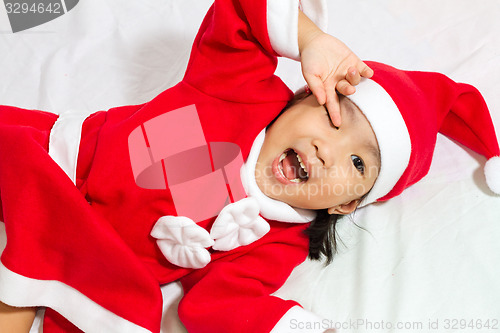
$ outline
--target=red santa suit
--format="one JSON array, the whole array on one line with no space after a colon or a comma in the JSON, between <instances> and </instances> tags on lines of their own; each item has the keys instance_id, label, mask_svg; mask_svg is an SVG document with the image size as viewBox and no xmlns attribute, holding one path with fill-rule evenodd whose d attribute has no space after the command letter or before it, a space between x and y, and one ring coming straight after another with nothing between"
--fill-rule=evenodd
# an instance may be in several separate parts
<instances>
[{"instance_id":1,"label":"red santa suit","mask_svg":"<svg viewBox=\"0 0 500 333\"><path fill-rule=\"evenodd\" d=\"M181 82L143 105L119 107L90 115L71 113L59 115L10 107L0 107L0 218L5 224L6 243L0 268L0 300L14 306L45 306L44 332L160 332L162 298L159 285L180 280L185 294L179 306L179 316L189 332L276 332L288 327L287 322L291 317L316 318L296 303L271 296L285 281L292 269L307 257L308 241L303 232L314 215L268 198L259 191L254 178L254 168L265 134L264 129L292 97L292 93L274 73L278 54L298 58L297 27L298 6L319 24L324 24L314 2L240 1L217 0L206 15L194 43L185 76Z\"/></svg>"}]
</instances>

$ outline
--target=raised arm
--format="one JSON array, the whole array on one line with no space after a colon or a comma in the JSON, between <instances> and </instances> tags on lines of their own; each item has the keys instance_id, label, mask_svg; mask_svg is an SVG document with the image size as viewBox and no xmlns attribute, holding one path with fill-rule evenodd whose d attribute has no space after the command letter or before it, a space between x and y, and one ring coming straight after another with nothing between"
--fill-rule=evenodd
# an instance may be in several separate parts
<instances>
[{"instance_id":1,"label":"raised arm","mask_svg":"<svg viewBox=\"0 0 500 333\"><path fill-rule=\"evenodd\" d=\"M325 103L330 115L333 123L337 126L341 125L339 102L336 91L344 95L349 95L355 92L354 86L360 82L361 77L369 78L373 75L373 71L354 54L346 45L336 38L323 32L303 13L299 11L298 26L298 43L303 75L312 92L316 97L320 105Z\"/></svg>"},{"instance_id":2,"label":"raised arm","mask_svg":"<svg viewBox=\"0 0 500 333\"><path fill-rule=\"evenodd\" d=\"M299 50L297 38L299 7L303 7L306 13L315 19L319 25L324 21L324 0L241 0L239 1L215 1L202 23L192 48L187 70L183 81L208 95L228 101L248 103L260 103L282 101L287 101L293 96L291 92L279 78L274 75L277 64L277 57L282 56L299 60Z\"/></svg>"}]
</instances>

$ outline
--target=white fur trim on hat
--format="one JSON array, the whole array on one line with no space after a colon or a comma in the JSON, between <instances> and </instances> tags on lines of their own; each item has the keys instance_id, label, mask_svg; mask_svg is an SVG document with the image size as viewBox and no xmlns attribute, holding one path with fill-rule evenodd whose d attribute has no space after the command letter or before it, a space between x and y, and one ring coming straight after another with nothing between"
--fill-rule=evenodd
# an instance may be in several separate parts
<instances>
[{"instance_id":1,"label":"white fur trim on hat","mask_svg":"<svg viewBox=\"0 0 500 333\"><path fill-rule=\"evenodd\" d=\"M411 153L411 140L404 120L398 108L390 96L383 87L374 81L369 79L362 79L361 83L356 86L356 93L347 97L365 114L377 138L379 148L381 157L381 168L375 184L360 205L360 207L372 203L389 193L403 174L408 165Z\"/></svg>"},{"instance_id":2,"label":"white fur trim on hat","mask_svg":"<svg viewBox=\"0 0 500 333\"><path fill-rule=\"evenodd\" d=\"M484 167L484 172L487 184L490 189L495 193L500 195L500 156L494 156L487 161Z\"/></svg>"}]
</instances>

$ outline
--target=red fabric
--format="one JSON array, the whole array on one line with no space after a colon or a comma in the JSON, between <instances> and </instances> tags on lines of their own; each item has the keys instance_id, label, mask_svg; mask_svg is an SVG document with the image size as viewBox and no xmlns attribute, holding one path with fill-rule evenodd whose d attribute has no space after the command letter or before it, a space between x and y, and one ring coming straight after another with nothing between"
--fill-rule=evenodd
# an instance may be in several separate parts
<instances>
[{"instance_id":1,"label":"red fabric","mask_svg":"<svg viewBox=\"0 0 500 333\"><path fill-rule=\"evenodd\" d=\"M48 145L48 140L50 129L57 118L57 116L53 114L40 111L32 111L10 106L0 106L0 124L7 126L28 126L33 129L27 128L26 131L27 135L32 137L32 140L38 143L43 148L47 149ZM4 221L2 205L2 201L0 200L0 221ZM0 154L4 154L3 153L0 149ZM1 188L0 190L0 197L1 199Z\"/></svg>"},{"instance_id":2,"label":"red fabric","mask_svg":"<svg viewBox=\"0 0 500 333\"><path fill-rule=\"evenodd\" d=\"M5 266L17 273L34 279L62 281L111 312L153 332L159 331L162 300L159 285L182 278L187 293L180 310L181 317L190 332L218 331L241 332L242 323L249 332L268 332L288 309L297 303L282 300L268 295L280 287L295 266L305 259L308 251L307 238L301 233L306 226L273 222L271 232L256 243L227 252L213 252L211 264L199 271L180 268L166 261L149 232L160 216L176 214L169 190L147 190L136 185L131 168L128 143L130 133L145 122L167 112L195 104L207 142L230 142L239 145L245 161L256 136L279 112L292 96L291 91L273 74L277 63L267 35L265 1L239 1L217 0L208 13L195 40L184 80L144 105L120 107L94 114L84 124L78 162L77 188L47 154L47 135L57 116L33 113L11 117L11 108L0 108L0 193L8 240L2 259ZM50 322L45 333L69 330L70 325L49 310L47 316ZM209 230L214 218L198 223ZM81 321L92 321L92 314L81 313ZM9 126L23 123L25 118L30 127ZM55 309L62 314L69 309Z\"/></svg>"},{"instance_id":3,"label":"red fabric","mask_svg":"<svg viewBox=\"0 0 500 333\"><path fill-rule=\"evenodd\" d=\"M60 314L49 308L46 308L43 323L43 332L60 333L83 333L83 332L62 316Z\"/></svg>"},{"instance_id":4,"label":"red fabric","mask_svg":"<svg viewBox=\"0 0 500 333\"><path fill-rule=\"evenodd\" d=\"M217 332L223 333L242 332L270 332L278 319L293 306L298 304L294 301L286 301L268 294L275 291L283 284L290 274L290 268L299 264L304 260L308 250L308 238L302 233L307 225L296 225L292 226L282 223L271 223L272 228L270 234L263 239L247 247L247 251L233 254L223 260L217 261L203 269L195 271L181 279L184 289L184 296L179 306L179 315L189 332L209 332L211 327L217 327Z\"/></svg>"},{"instance_id":5,"label":"red fabric","mask_svg":"<svg viewBox=\"0 0 500 333\"><path fill-rule=\"evenodd\" d=\"M291 91L283 84L279 78L273 75L277 62L275 54L271 47L267 31L266 12L266 1L234 0L215 1L206 16L195 39L187 69L183 81L204 93L222 100L250 104L277 102L290 99L292 95Z\"/></svg>"},{"instance_id":6,"label":"red fabric","mask_svg":"<svg viewBox=\"0 0 500 333\"><path fill-rule=\"evenodd\" d=\"M44 146L47 141L48 128L34 128L39 126L36 112L19 112L23 122L27 122L29 115L34 115L34 126L11 126L0 123L0 182L2 198L3 217L6 227L8 243L2 255L2 262L9 269L19 274L33 279L62 281L113 312L153 331L158 331L161 314L161 293L157 287L157 282L140 261L121 240L108 222L99 217L67 176L48 155ZM0 112L7 111L12 114L12 110L2 108ZM127 272L127 279L118 278ZM51 115L54 121L57 116Z\"/></svg>"}]
</instances>

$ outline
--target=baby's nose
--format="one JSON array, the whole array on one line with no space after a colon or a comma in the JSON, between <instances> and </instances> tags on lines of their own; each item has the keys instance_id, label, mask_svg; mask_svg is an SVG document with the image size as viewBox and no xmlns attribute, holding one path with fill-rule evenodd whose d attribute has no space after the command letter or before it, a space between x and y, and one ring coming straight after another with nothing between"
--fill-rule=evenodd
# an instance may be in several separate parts
<instances>
[{"instance_id":1,"label":"baby's nose","mask_svg":"<svg viewBox=\"0 0 500 333\"><path fill-rule=\"evenodd\" d=\"M334 149L333 147L322 140L318 140L313 143L316 151L316 156L324 168L328 169L332 167L334 164Z\"/></svg>"}]
</instances>

